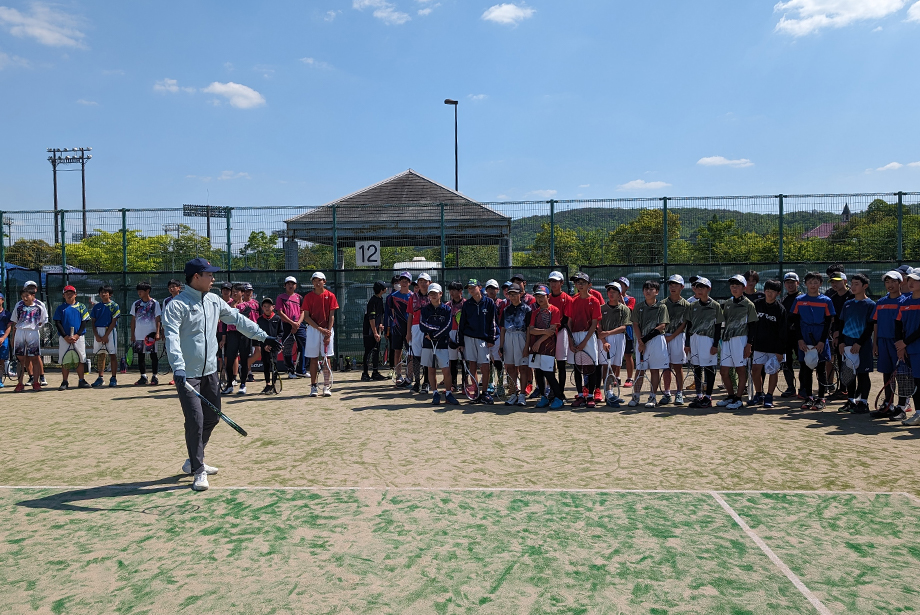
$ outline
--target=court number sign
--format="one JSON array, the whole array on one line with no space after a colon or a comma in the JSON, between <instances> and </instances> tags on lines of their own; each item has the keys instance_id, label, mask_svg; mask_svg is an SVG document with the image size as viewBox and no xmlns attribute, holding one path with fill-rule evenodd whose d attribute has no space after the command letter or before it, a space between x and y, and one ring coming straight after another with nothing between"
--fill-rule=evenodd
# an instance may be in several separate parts
<instances>
[{"instance_id":1,"label":"court number sign","mask_svg":"<svg viewBox=\"0 0 920 615\"><path fill-rule=\"evenodd\" d=\"M381 263L380 248L380 241L364 241L362 242L356 242L356 265L359 267L380 267Z\"/></svg>"}]
</instances>

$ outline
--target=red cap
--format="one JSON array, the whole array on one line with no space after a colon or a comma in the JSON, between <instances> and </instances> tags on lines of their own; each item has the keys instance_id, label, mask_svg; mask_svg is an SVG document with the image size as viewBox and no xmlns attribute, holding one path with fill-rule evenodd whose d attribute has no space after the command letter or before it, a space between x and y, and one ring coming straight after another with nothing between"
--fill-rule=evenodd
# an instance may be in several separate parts
<instances>
[{"instance_id":1,"label":"red cap","mask_svg":"<svg viewBox=\"0 0 920 615\"><path fill-rule=\"evenodd\" d=\"M71 291L76 292L76 288L74 286L70 285L64 287L63 292Z\"/></svg>"}]
</instances>

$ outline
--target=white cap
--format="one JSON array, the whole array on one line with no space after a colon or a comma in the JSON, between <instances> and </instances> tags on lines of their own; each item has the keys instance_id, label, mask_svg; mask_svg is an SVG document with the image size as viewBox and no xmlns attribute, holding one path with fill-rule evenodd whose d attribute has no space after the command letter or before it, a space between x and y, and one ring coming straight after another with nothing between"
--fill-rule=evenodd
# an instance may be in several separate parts
<instances>
[{"instance_id":1,"label":"white cap","mask_svg":"<svg viewBox=\"0 0 920 615\"><path fill-rule=\"evenodd\" d=\"M565 278L561 272L557 271L554 271L549 274L548 279L548 280L553 281L560 281L564 282Z\"/></svg>"},{"instance_id":2,"label":"white cap","mask_svg":"<svg viewBox=\"0 0 920 615\"><path fill-rule=\"evenodd\" d=\"M23 284L23 289L25 289L31 286L35 286L37 289L38 285L35 281L28 280L30 281L26 281L24 285Z\"/></svg>"},{"instance_id":3,"label":"white cap","mask_svg":"<svg viewBox=\"0 0 920 615\"><path fill-rule=\"evenodd\" d=\"M916 280L920 280L920 269L916 268L911 271L911 273L908 273L906 277L909 278Z\"/></svg>"},{"instance_id":4,"label":"white cap","mask_svg":"<svg viewBox=\"0 0 920 615\"><path fill-rule=\"evenodd\" d=\"M416 281L423 280L425 280L431 282L431 278L429 274L425 273L420 273Z\"/></svg>"},{"instance_id":5,"label":"white cap","mask_svg":"<svg viewBox=\"0 0 920 615\"><path fill-rule=\"evenodd\" d=\"M497 289L499 288L499 286L498 282L494 279L490 279L485 283L484 288L489 289L487 288L493 287Z\"/></svg>"},{"instance_id":6,"label":"white cap","mask_svg":"<svg viewBox=\"0 0 920 615\"><path fill-rule=\"evenodd\" d=\"M832 274L831 274L829 278L832 281L847 281L848 279L845 273L841 272L836 272Z\"/></svg>"},{"instance_id":7,"label":"white cap","mask_svg":"<svg viewBox=\"0 0 920 615\"><path fill-rule=\"evenodd\" d=\"M293 276L288 276L284 281L285 284L289 282L294 282L295 284L297 283L297 279Z\"/></svg>"},{"instance_id":8,"label":"white cap","mask_svg":"<svg viewBox=\"0 0 920 615\"><path fill-rule=\"evenodd\" d=\"M608 282L606 286L606 289L615 289L619 292L622 293L622 288L619 282L613 281L612 282Z\"/></svg>"},{"instance_id":9,"label":"white cap","mask_svg":"<svg viewBox=\"0 0 920 615\"><path fill-rule=\"evenodd\" d=\"M747 285L747 281L745 277L741 274L737 274L728 279L730 284L733 280L739 282L742 286L746 286Z\"/></svg>"},{"instance_id":10,"label":"white cap","mask_svg":"<svg viewBox=\"0 0 920 615\"><path fill-rule=\"evenodd\" d=\"M317 271L312 274L311 279L311 280L314 279L318 278L326 281L326 277L324 273Z\"/></svg>"},{"instance_id":11,"label":"white cap","mask_svg":"<svg viewBox=\"0 0 920 615\"><path fill-rule=\"evenodd\" d=\"M810 347L807 352L804 353L804 361L810 369L814 369L818 365L819 361L819 354L816 348Z\"/></svg>"},{"instance_id":12,"label":"white cap","mask_svg":"<svg viewBox=\"0 0 920 615\"><path fill-rule=\"evenodd\" d=\"M684 281L683 277L677 274L673 274L668 280L668 283L672 283L672 282L684 285Z\"/></svg>"},{"instance_id":13,"label":"white cap","mask_svg":"<svg viewBox=\"0 0 920 615\"><path fill-rule=\"evenodd\" d=\"M711 289L712 288L712 284L710 280L708 278L704 277L698 277L696 281L692 284L697 285L702 285Z\"/></svg>"},{"instance_id":14,"label":"white cap","mask_svg":"<svg viewBox=\"0 0 920 615\"><path fill-rule=\"evenodd\" d=\"M784 281L789 280L793 280L797 282L801 280L800 279L797 273L793 271L789 271L791 272L787 272L784 276Z\"/></svg>"},{"instance_id":15,"label":"white cap","mask_svg":"<svg viewBox=\"0 0 920 615\"><path fill-rule=\"evenodd\" d=\"M901 273L895 270L892 270L883 275L883 280L886 278L891 278L899 282L903 282L903 277Z\"/></svg>"},{"instance_id":16,"label":"white cap","mask_svg":"<svg viewBox=\"0 0 920 615\"><path fill-rule=\"evenodd\" d=\"M432 283L434 284L430 284L427 292L430 294L430 293L435 292L441 293L442 289L440 285L436 283Z\"/></svg>"}]
</instances>

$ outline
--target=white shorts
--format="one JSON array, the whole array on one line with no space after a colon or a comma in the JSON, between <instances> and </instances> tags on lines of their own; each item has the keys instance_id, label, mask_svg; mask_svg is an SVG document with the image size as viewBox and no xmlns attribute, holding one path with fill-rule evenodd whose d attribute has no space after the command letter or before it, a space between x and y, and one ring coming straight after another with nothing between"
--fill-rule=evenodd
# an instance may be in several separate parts
<instances>
[{"instance_id":1,"label":"white shorts","mask_svg":"<svg viewBox=\"0 0 920 615\"><path fill-rule=\"evenodd\" d=\"M479 365L490 363L491 359L491 348L487 347L485 340L467 337L464 337L464 359L468 362L474 362Z\"/></svg>"},{"instance_id":2,"label":"white shorts","mask_svg":"<svg viewBox=\"0 0 920 615\"><path fill-rule=\"evenodd\" d=\"M606 342L610 344L610 349L608 353L604 353L600 355L602 363L606 363L608 358L611 365L617 366L621 366L625 351L625 333L606 336Z\"/></svg>"},{"instance_id":3,"label":"white shorts","mask_svg":"<svg viewBox=\"0 0 920 615\"><path fill-rule=\"evenodd\" d=\"M529 366L529 355L526 342L527 338L527 334L522 331L508 331L506 330L504 334L504 345L502 349L502 355L505 365L512 366Z\"/></svg>"},{"instance_id":4,"label":"white shorts","mask_svg":"<svg viewBox=\"0 0 920 615\"><path fill-rule=\"evenodd\" d=\"M41 341L39 331L35 329L17 329L15 330L14 349L14 356L23 357L41 356L40 351L40 345Z\"/></svg>"},{"instance_id":5,"label":"white shorts","mask_svg":"<svg viewBox=\"0 0 920 615\"><path fill-rule=\"evenodd\" d=\"M556 345L555 360L565 361L568 360L569 352L569 332L561 328L556 335Z\"/></svg>"},{"instance_id":6,"label":"white shorts","mask_svg":"<svg viewBox=\"0 0 920 615\"><path fill-rule=\"evenodd\" d=\"M707 367L716 366L718 362L718 353L711 353L713 341L712 337L697 334L693 334L690 339L690 361L693 366Z\"/></svg>"},{"instance_id":7,"label":"white shorts","mask_svg":"<svg viewBox=\"0 0 920 615\"><path fill-rule=\"evenodd\" d=\"M752 363L756 365L765 365L769 361L770 357L776 356L777 353L770 353L757 351L753 351L752 356ZM779 360L782 362L782 359Z\"/></svg>"},{"instance_id":8,"label":"white shorts","mask_svg":"<svg viewBox=\"0 0 920 615\"><path fill-rule=\"evenodd\" d=\"M78 340L72 345L78 354L81 364L86 362L85 340L84 336L80 336ZM63 363L63 356L70 349L70 344L61 337L59 337L59 363Z\"/></svg>"},{"instance_id":9,"label":"white shorts","mask_svg":"<svg viewBox=\"0 0 920 615\"><path fill-rule=\"evenodd\" d=\"M113 329L109 334L108 342L104 343L97 341L94 335L93 353L97 355L102 354L117 355L117 329ZM107 327L95 327L96 334L100 337L104 337Z\"/></svg>"},{"instance_id":10,"label":"white shorts","mask_svg":"<svg viewBox=\"0 0 920 615\"><path fill-rule=\"evenodd\" d=\"M664 335L658 335L649 341L646 345L643 362L639 353L638 342L636 344L636 370L655 369L665 369L670 367L670 362Z\"/></svg>"},{"instance_id":11,"label":"white shorts","mask_svg":"<svg viewBox=\"0 0 920 615\"><path fill-rule=\"evenodd\" d=\"M421 332L420 325L411 325L411 332L412 336L411 343L412 354L417 357L420 357L423 349L424 336Z\"/></svg>"},{"instance_id":12,"label":"white shorts","mask_svg":"<svg viewBox=\"0 0 920 615\"><path fill-rule=\"evenodd\" d=\"M421 354L421 364L425 367L436 367L439 369L447 368L450 366L448 349L439 349L423 348ZM436 366L434 362L435 358L437 362Z\"/></svg>"},{"instance_id":13,"label":"white shorts","mask_svg":"<svg viewBox=\"0 0 920 615\"><path fill-rule=\"evenodd\" d=\"M553 373L555 369L555 359L553 356L537 354L529 357L529 366L533 369Z\"/></svg>"},{"instance_id":14,"label":"white shorts","mask_svg":"<svg viewBox=\"0 0 920 615\"><path fill-rule=\"evenodd\" d=\"M673 365L682 365L686 362L685 343L685 333L682 332L669 342L667 344L668 352L670 359L670 363Z\"/></svg>"},{"instance_id":15,"label":"white shorts","mask_svg":"<svg viewBox=\"0 0 920 615\"><path fill-rule=\"evenodd\" d=\"M313 327L307 327L306 343L302 353L308 358L319 358L323 356L330 356L334 355L334 329L331 333L327 349L324 354L324 342L323 337L319 330Z\"/></svg>"},{"instance_id":16,"label":"white shorts","mask_svg":"<svg viewBox=\"0 0 920 615\"><path fill-rule=\"evenodd\" d=\"M747 364L747 360L744 356L744 349L747 343L747 335L738 336L722 341L721 352L721 366L726 367L745 367Z\"/></svg>"},{"instance_id":17,"label":"white shorts","mask_svg":"<svg viewBox=\"0 0 920 615\"><path fill-rule=\"evenodd\" d=\"M582 332L573 332L572 336L575 344L570 347L568 357L568 363L575 363L575 347L582 342L588 334L584 331ZM585 346L583 350L592 358L594 366L598 364L598 349L596 340L590 340Z\"/></svg>"},{"instance_id":18,"label":"white shorts","mask_svg":"<svg viewBox=\"0 0 920 615\"><path fill-rule=\"evenodd\" d=\"M449 359L453 361L454 360L458 360L460 357L460 353L459 348L449 348ZM457 339L458 331L453 329L449 334L450 341L456 343Z\"/></svg>"}]
</instances>

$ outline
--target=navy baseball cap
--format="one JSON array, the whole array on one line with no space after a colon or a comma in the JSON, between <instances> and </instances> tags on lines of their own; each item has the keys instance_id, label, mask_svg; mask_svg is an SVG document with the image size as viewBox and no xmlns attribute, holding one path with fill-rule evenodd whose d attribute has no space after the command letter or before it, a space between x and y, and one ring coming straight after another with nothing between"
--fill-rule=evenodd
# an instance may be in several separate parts
<instances>
[{"instance_id":1,"label":"navy baseball cap","mask_svg":"<svg viewBox=\"0 0 920 615\"><path fill-rule=\"evenodd\" d=\"M219 271L219 268L214 266L207 260L199 257L188 261L185 265L185 275L190 276L207 272L213 273Z\"/></svg>"},{"instance_id":2,"label":"navy baseball cap","mask_svg":"<svg viewBox=\"0 0 920 615\"><path fill-rule=\"evenodd\" d=\"M220 285L222 289L232 290L233 286L234 285L230 282L224 282Z\"/></svg>"}]
</instances>

